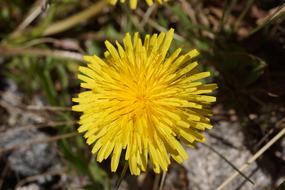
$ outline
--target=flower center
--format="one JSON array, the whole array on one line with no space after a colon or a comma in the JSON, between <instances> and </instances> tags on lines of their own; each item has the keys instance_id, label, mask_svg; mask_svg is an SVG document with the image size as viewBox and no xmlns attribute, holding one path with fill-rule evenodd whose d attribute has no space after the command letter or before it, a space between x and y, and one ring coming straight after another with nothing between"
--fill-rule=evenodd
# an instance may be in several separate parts
<instances>
[{"instance_id":1,"label":"flower center","mask_svg":"<svg viewBox=\"0 0 285 190\"><path fill-rule=\"evenodd\" d=\"M145 95L138 95L136 98L138 102L139 103L145 105L148 101L148 97Z\"/></svg>"}]
</instances>

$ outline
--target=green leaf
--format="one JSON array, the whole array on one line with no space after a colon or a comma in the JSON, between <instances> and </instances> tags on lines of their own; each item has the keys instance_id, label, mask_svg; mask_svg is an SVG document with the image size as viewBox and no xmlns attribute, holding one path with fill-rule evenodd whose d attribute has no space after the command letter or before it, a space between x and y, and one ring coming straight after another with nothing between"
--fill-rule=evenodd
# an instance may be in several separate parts
<instances>
[{"instance_id":1,"label":"green leaf","mask_svg":"<svg viewBox=\"0 0 285 190\"><path fill-rule=\"evenodd\" d=\"M176 6L169 7L170 9L173 13L175 15L179 18L179 21L183 26L185 30L188 30L192 28L192 22L189 20L187 15L182 10L181 12L181 7L178 5L174 5Z\"/></svg>"},{"instance_id":2,"label":"green leaf","mask_svg":"<svg viewBox=\"0 0 285 190\"><path fill-rule=\"evenodd\" d=\"M95 183L89 184L85 186L84 187L85 190L101 190L105 189L103 185L99 183L93 182Z\"/></svg>"},{"instance_id":3,"label":"green leaf","mask_svg":"<svg viewBox=\"0 0 285 190\"><path fill-rule=\"evenodd\" d=\"M105 179L107 176L106 172L98 167L98 163L94 160L96 159L92 159L92 160L89 164L89 170L94 181L98 182L103 184L105 180Z\"/></svg>"},{"instance_id":4,"label":"green leaf","mask_svg":"<svg viewBox=\"0 0 285 190\"><path fill-rule=\"evenodd\" d=\"M241 52L231 52L233 53L225 52L217 52L216 55L217 68L222 74L226 82L237 89L240 88L244 88L256 82L263 73L267 65L265 61L260 58L256 56Z\"/></svg>"},{"instance_id":5,"label":"green leaf","mask_svg":"<svg viewBox=\"0 0 285 190\"><path fill-rule=\"evenodd\" d=\"M61 151L64 155L66 159L70 161L72 164L72 166L76 166L75 167L80 173L84 174L88 174L88 167L87 162L84 161L82 157L82 155L79 155L72 152L71 149L72 146L71 145L68 141L69 140L61 140L63 141L59 141L59 147Z\"/></svg>"}]
</instances>

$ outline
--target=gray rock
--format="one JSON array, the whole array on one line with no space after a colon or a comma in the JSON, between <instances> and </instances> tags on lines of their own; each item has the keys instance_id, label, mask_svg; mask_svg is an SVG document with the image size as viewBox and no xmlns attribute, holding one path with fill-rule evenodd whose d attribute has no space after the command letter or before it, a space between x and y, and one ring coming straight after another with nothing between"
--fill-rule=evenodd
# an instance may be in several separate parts
<instances>
[{"instance_id":1,"label":"gray rock","mask_svg":"<svg viewBox=\"0 0 285 190\"><path fill-rule=\"evenodd\" d=\"M20 147L11 152L8 156L8 162L9 166L13 171L22 175L27 176L35 175L41 173L45 171L57 162L56 149L51 146L53 145L44 143L36 144L30 146L26 146ZM34 129L35 130L10 130L4 133L1 133L0 138L0 148L6 148L19 145L28 143L31 141L43 139L47 138L48 136Z\"/></svg>"},{"instance_id":2,"label":"gray rock","mask_svg":"<svg viewBox=\"0 0 285 190\"><path fill-rule=\"evenodd\" d=\"M184 164L188 172L189 189L194 190L211 190L215 189L228 177L234 172L234 169L219 156L207 147L198 143L197 149L189 149L188 151L189 159ZM221 122L210 131L210 135L206 133L207 143L208 144L225 157L238 168L246 162L252 155L250 151L243 145L244 138L241 127L238 123ZM255 182L255 185L245 181L243 177L239 176L232 181L226 189L253 190L261 190L271 185L271 179L258 168L255 162L248 167L244 173L249 176L251 180Z\"/></svg>"},{"instance_id":3,"label":"gray rock","mask_svg":"<svg viewBox=\"0 0 285 190\"><path fill-rule=\"evenodd\" d=\"M40 187L36 184L31 184L21 187L16 188L16 190L40 190Z\"/></svg>"}]
</instances>

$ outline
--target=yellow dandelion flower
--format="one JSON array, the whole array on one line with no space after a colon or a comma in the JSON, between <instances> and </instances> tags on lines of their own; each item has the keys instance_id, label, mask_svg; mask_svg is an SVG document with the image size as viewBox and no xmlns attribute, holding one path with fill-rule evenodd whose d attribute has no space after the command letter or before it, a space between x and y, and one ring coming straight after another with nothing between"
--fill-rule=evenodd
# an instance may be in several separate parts
<instances>
[{"instance_id":1,"label":"yellow dandelion flower","mask_svg":"<svg viewBox=\"0 0 285 190\"><path fill-rule=\"evenodd\" d=\"M145 0L148 5L151 6L154 2L154 1L158 3L159 4L161 4L169 0ZM130 6L133 10L134 9L137 7L138 0L129 0ZM122 3L125 3L126 0L106 0L111 4L114 5L119 1Z\"/></svg>"},{"instance_id":2,"label":"yellow dandelion flower","mask_svg":"<svg viewBox=\"0 0 285 190\"><path fill-rule=\"evenodd\" d=\"M198 72L196 61L189 61L199 54L197 50L193 50L181 55L181 49L176 50L168 57L168 51L175 31L171 28L166 34L162 32L158 35L146 35L144 41L135 33L133 43L130 34L126 34L122 45L116 41L116 48L109 41L105 42L107 49L104 60L95 55L91 56L85 56L84 59L89 65L79 67L79 79L83 81L80 86L88 90L80 93L78 98L72 99L79 104L73 106L74 111L84 112L80 118L78 132L83 133L89 145L93 144L92 153L97 153L97 162L111 157L111 171L116 172L120 158L124 151L124 159L128 161L131 174L138 175L147 169L148 161L150 159L154 172L167 171L171 158L181 164L188 156L181 143L192 146L195 141L201 142L206 141L200 131L211 128L209 117L211 115L210 104L215 101L215 97L203 94L210 93L216 88L216 84L204 84L199 80L209 76L210 72Z\"/></svg>"}]
</instances>

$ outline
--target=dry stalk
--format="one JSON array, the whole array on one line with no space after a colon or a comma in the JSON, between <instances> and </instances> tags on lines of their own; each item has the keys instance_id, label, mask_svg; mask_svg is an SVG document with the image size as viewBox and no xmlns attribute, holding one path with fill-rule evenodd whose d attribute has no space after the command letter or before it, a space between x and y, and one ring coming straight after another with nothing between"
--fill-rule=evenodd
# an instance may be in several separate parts
<instances>
[{"instance_id":1,"label":"dry stalk","mask_svg":"<svg viewBox=\"0 0 285 190\"><path fill-rule=\"evenodd\" d=\"M12 151L19 148L26 147L30 146L35 144L48 143L55 141L57 141L63 139L70 138L75 136L79 133L75 132L71 132L71 133L64 134L50 137L49 138L41 139L34 140L20 144L19 144L4 148L0 148L0 154L2 154L6 152Z\"/></svg>"}]
</instances>

